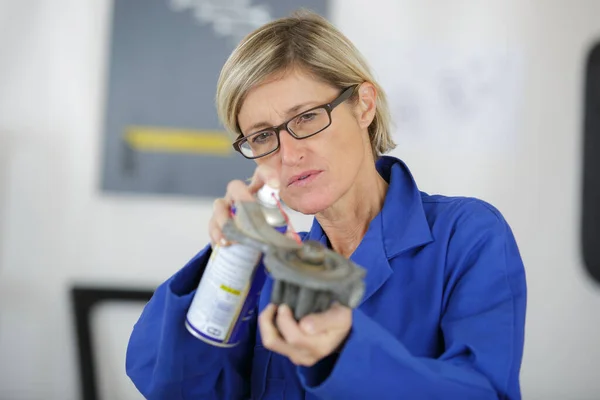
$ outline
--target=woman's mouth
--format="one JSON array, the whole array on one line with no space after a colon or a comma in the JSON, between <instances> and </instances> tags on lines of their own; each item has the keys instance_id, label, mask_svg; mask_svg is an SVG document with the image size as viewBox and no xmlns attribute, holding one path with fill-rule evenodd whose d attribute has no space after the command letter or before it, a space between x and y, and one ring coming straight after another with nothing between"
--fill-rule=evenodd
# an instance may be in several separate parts
<instances>
[{"instance_id":1,"label":"woman's mouth","mask_svg":"<svg viewBox=\"0 0 600 400\"><path fill-rule=\"evenodd\" d=\"M303 187L308 185L315 181L321 173L323 171L314 170L309 171L305 171L300 174L291 177L288 183L288 187L296 186L297 187Z\"/></svg>"}]
</instances>

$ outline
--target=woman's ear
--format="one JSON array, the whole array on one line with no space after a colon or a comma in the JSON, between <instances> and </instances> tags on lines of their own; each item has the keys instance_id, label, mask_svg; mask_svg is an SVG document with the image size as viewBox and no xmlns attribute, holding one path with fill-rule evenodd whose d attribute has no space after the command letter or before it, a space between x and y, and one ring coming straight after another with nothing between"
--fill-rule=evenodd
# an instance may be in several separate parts
<instances>
[{"instance_id":1,"label":"woman's ear","mask_svg":"<svg viewBox=\"0 0 600 400\"><path fill-rule=\"evenodd\" d=\"M369 82L364 82L359 86L358 91L357 118L359 125L363 128L368 128L375 117L376 111L377 90L373 84Z\"/></svg>"}]
</instances>

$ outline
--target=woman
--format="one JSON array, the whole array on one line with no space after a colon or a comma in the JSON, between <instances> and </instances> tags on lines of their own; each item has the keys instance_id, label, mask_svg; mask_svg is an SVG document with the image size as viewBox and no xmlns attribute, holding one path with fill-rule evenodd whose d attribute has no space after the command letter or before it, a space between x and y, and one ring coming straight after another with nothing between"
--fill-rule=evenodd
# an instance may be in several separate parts
<instances>
[{"instance_id":1,"label":"woman","mask_svg":"<svg viewBox=\"0 0 600 400\"><path fill-rule=\"evenodd\" d=\"M267 305L272 281L267 281L259 303L260 316L241 345L228 349L213 347L195 338L184 329L184 318L212 249L208 246L156 291L133 330L127 353L127 372L142 394L151 399L239 399L243 398L290 399L476 399L520 399L519 373L523 347L526 294L524 268L511 230L497 209L479 200L428 195L419 191L406 165L401 160L381 155L393 148L386 99L354 45L327 21L307 12L268 23L244 39L225 64L218 83L217 107L225 128L240 135L233 146L243 155L259 164L249 186L239 180L229 183L225 197L216 201L209 226L212 243L224 241L221 232L233 202L253 199L252 194L265 182L278 186L285 204L301 213L316 215L311 231L301 237L320 241L367 269L366 290L362 303L355 311L338 305L323 313L310 315L297 323L286 306Z\"/></svg>"}]
</instances>

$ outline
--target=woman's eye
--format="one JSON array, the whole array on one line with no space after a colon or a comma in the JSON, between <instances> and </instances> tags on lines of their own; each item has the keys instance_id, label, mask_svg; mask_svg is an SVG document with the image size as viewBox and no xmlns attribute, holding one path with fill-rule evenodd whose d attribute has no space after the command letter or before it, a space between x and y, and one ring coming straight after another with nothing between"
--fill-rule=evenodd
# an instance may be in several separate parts
<instances>
[{"instance_id":1,"label":"woman's eye","mask_svg":"<svg viewBox=\"0 0 600 400\"><path fill-rule=\"evenodd\" d=\"M314 113L310 112L312 113L307 113L300 116L300 122L308 122L314 119L316 115L316 113Z\"/></svg>"},{"instance_id":2,"label":"woman's eye","mask_svg":"<svg viewBox=\"0 0 600 400\"><path fill-rule=\"evenodd\" d=\"M263 132L255 135L252 140L253 143L258 143L263 142L271 137L272 133L267 131L268 132Z\"/></svg>"}]
</instances>

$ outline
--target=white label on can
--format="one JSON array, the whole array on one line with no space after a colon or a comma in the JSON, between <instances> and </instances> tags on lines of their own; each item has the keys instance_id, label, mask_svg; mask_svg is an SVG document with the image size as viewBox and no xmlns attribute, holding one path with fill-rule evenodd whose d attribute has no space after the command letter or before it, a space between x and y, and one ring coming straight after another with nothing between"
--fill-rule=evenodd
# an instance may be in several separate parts
<instances>
[{"instance_id":1,"label":"white label on can","mask_svg":"<svg viewBox=\"0 0 600 400\"><path fill-rule=\"evenodd\" d=\"M232 327L245 300L245 293L249 285L255 267L258 263L261 253L254 249L241 245L234 245L226 247L217 247L213 251L187 315L188 322L193 328L210 337L219 340L225 340Z\"/></svg>"}]
</instances>

